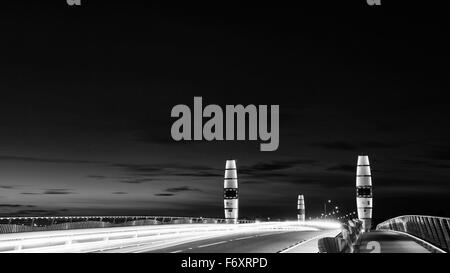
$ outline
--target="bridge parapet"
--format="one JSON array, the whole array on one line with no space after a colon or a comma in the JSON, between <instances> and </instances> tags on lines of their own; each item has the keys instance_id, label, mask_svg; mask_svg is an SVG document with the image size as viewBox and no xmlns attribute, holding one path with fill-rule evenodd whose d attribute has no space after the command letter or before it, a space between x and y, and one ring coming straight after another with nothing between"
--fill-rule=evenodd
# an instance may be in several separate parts
<instances>
[{"instance_id":1,"label":"bridge parapet","mask_svg":"<svg viewBox=\"0 0 450 273\"><path fill-rule=\"evenodd\" d=\"M358 220L350 220L346 223L341 223L341 232L338 236L334 237L328 237L322 238L318 240L318 244L319 252L324 253L346 253L354 251L355 244L357 244L358 239L360 235L363 231L363 225L362 221Z\"/></svg>"},{"instance_id":2,"label":"bridge parapet","mask_svg":"<svg viewBox=\"0 0 450 273\"><path fill-rule=\"evenodd\" d=\"M405 215L390 219L377 225L376 230L390 230L402 232L415 236L447 252L450 250L450 218L430 216L412 215Z\"/></svg>"},{"instance_id":3,"label":"bridge parapet","mask_svg":"<svg viewBox=\"0 0 450 273\"><path fill-rule=\"evenodd\" d=\"M41 217L0 217L0 234L11 233L41 231L64 230L79 229L116 227L137 226L171 224L218 224L225 223L225 219L215 218L193 217L156 216L57 216L49 217L43 216ZM239 220L239 223L250 223L255 222L250 220Z\"/></svg>"}]
</instances>

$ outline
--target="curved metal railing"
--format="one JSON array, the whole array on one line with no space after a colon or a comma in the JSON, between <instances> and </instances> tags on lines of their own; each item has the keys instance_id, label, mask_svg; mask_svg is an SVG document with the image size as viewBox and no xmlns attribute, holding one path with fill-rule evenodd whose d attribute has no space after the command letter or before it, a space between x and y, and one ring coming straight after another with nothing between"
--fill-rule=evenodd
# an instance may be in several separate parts
<instances>
[{"instance_id":1,"label":"curved metal railing","mask_svg":"<svg viewBox=\"0 0 450 273\"><path fill-rule=\"evenodd\" d=\"M216 224L225 223L225 219L215 218L191 217L156 216L53 216L51 217L43 216L41 217L0 217L0 234L9 233L41 231L78 229L97 228L115 227L136 226L152 225L171 224ZM255 222L250 220L239 220L239 223L250 223Z\"/></svg>"},{"instance_id":2,"label":"curved metal railing","mask_svg":"<svg viewBox=\"0 0 450 273\"><path fill-rule=\"evenodd\" d=\"M448 252L450 249L450 218L416 215L405 215L390 219L377 225L376 230L391 230L404 232L413 235L438 247Z\"/></svg>"}]
</instances>

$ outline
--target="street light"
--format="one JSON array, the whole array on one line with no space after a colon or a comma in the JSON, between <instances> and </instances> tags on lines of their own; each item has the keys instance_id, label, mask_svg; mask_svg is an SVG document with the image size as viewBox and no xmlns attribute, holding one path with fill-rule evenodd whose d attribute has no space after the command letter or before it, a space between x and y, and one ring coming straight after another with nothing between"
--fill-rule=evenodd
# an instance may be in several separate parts
<instances>
[{"instance_id":1,"label":"street light","mask_svg":"<svg viewBox=\"0 0 450 273\"><path fill-rule=\"evenodd\" d=\"M330 199L329 199L325 202L324 203L324 214L326 215L330 215L330 216L335 214L339 214L339 206L338 206ZM327 206L328 204L331 205L331 210L332 214L331 213L327 214Z\"/></svg>"},{"instance_id":2,"label":"street light","mask_svg":"<svg viewBox=\"0 0 450 273\"><path fill-rule=\"evenodd\" d=\"M330 200L326 200L328 201L324 203L324 213L327 214L327 203L331 204L331 200L329 199Z\"/></svg>"}]
</instances>

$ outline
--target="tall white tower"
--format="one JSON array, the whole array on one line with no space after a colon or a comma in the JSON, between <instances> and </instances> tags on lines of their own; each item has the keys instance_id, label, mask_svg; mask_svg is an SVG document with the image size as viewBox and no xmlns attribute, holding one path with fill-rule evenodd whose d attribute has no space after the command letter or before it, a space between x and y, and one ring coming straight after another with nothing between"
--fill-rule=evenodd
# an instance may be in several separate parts
<instances>
[{"instance_id":1,"label":"tall white tower","mask_svg":"<svg viewBox=\"0 0 450 273\"><path fill-rule=\"evenodd\" d=\"M227 223L237 223L238 219L238 185L236 164L236 160L227 160L225 168L224 187L224 206L225 218Z\"/></svg>"},{"instance_id":2,"label":"tall white tower","mask_svg":"<svg viewBox=\"0 0 450 273\"><path fill-rule=\"evenodd\" d=\"M371 171L370 166L369 159L367 155L358 156L356 176L356 199L357 205L358 217L362 222L362 226L364 231L369 231L371 227L373 202L372 187Z\"/></svg>"},{"instance_id":3,"label":"tall white tower","mask_svg":"<svg viewBox=\"0 0 450 273\"><path fill-rule=\"evenodd\" d=\"M297 211L297 215L298 221L305 221L305 205L304 196L302 195L298 195Z\"/></svg>"}]
</instances>

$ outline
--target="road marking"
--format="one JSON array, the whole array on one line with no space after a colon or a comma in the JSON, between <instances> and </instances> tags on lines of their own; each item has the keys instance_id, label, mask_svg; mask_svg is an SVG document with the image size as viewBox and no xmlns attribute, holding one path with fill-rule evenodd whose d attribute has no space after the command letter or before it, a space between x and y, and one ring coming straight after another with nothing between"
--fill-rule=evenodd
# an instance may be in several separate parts
<instances>
[{"instance_id":1,"label":"road marking","mask_svg":"<svg viewBox=\"0 0 450 273\"><path fill-rule=\"evenodd\" d=\"M235 240L233 241L240 240L248 239L253 238L258 236L249 236L245 237L237 238L229 241L232 241Z\"/></svg>"},{"instance_id":2,"label":"road marking","mask_svg":"<svg viewBox=\"0 0 450 273\"><path fill-rule=\"evenodd\" d=\"M265 236L276 235L280 233L286 233L284 232L280 232L276 231L278 232L273 232L265 234L257 235L254 236L257 237L261 237Z\"/></svg>"},{"instance_id":3,"label":"road marking","mask_svg":"<svg viewBox=\"0 0 450 273\"><path fill-rule=\"evenodd\" d=\"M330 234L335 234L335 232L332 232L328 233L316 236L312 238L306 240L300 241L289 247L278 252L279 253L284 253L289 251L293 249L306 243L319 238L325 237Z\"/></svg>"},{"instance_id":4,"label":"road marking","mask_svg":"<svg viewBox=\"0 0 450 273\"><path fill-rule=\"evenodd\" d=\"M270 232L272 233L263 234L259 234L243 237L238 238L229 240L230 242L233 241L248 239L259 237L273 235L280 233L278 232Z\"/></svg>"},{"instance_id":5,"label":"road marking","mask_svg":"<svg viewBox=\"0 0 450 273\"><path fill-rule=\"evenodd\" d=\"M219 242L214 243L203 245L197 247L199 248L208 247L209 246L216 245L228 242L226 241L221 241Z\"/></svg>"},{"instance_id":6,"label":"road marking","mask_svg":"<svg viewBox=\"0 0 450 273\"><path fill-rule=\"evenodd\" d=\"M182 239L178 238L174 239L168 239L168 241L162 241L159 245L153 246L152 245L152 249L146 248L142 248L142 249L138 251L133 251L131 252L138 253L163 249L167 247L176 246L182 244L184 244L194 242L197 240L204 240L213 238L219 236L217 235L208 235L210 236L200 235L202 236L192 237L188 239ZM191 250L195 247L190 247L186 249L184 249L181 251Z\"/></svg>"}]
</instances>

